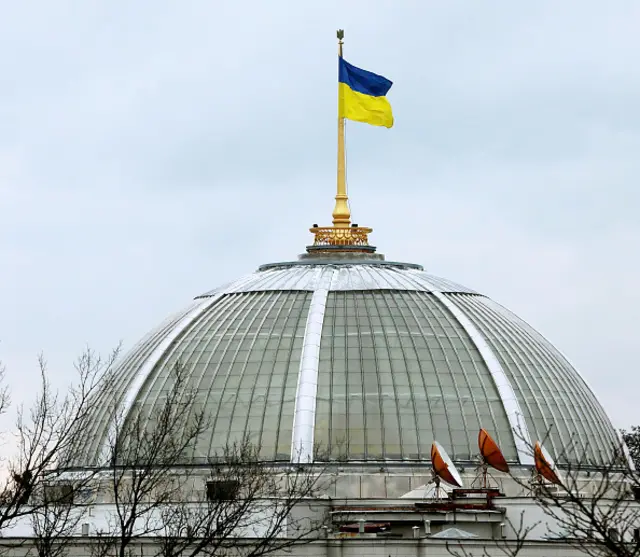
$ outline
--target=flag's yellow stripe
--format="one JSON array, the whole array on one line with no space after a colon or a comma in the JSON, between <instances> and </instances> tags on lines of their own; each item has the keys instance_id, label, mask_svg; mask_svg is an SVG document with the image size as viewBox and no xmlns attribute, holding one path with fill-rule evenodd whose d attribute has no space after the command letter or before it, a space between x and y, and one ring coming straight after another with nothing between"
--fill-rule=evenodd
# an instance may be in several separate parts
<instances>
[{"instance_id":1,"label":"flag's yellow stripe","mask_svg":"<svg viewBox=\"0 0 640 557\"><path fill-rule=\"evenodd\" d=\"M354 91L345 83L339 83L339 116L352 120L378 126L383 126L389 128L393 126L393 116L391 106L386 97L380 96L373 96L367 95Z\"/></svg>"}]
</instances>

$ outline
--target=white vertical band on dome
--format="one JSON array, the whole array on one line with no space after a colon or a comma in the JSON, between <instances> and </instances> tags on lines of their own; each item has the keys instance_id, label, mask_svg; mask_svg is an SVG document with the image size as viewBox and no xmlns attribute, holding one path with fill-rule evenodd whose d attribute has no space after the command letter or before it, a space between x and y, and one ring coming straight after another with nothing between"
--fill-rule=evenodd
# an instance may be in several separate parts
<instances>
[{"instance_id":1,"label":"white vertical band on dome","mask_svg":"<svg viewBox=\"0 0 640 557\"><path fill-rule=\"evenodd\" d=\"M137 371L135 376L128 388L122 402L113 417L114 418L109 428L109 433L100 452L101 457L110 456L105 454L109 448L111 440L119 425L118 420L125 419L131 410L146 380L172 344L192 322L224 295L217 294L210 297L200 299L198 303L174 325L171 330L154 349Z\"/></svg>"},{"instance_id":2,"label":"white vertical band on dome","mask_svg":"<svg viewBox=\"0 0 640 557\"><path fill-rule=\"evenodd\" d=\"M493 379L504 407L509 424L513 432L515 445L520 463L524 465L534 465L531 440L527 425L519 403L511 383L506 375L502 366L481 333L463 311L450 299L444 294L436 289L431 292L452 314L467 333L479 351Z\"/></svg>"},{"instance_id":3,"label":"white vertical band on dome","mask_svg":"<svg viewBox=\"0 0 640 557\"><path fill-rule=\"evenodd\" d=\"M312 296L305 328L297 386L292 433L291 456L291 462L298 463L309 463L314 461L314 438L316 403L321 335L328 294L334 272L333 268L329 267L320 270L320 274L316 288Z\"/></svg>"}]
</instances>

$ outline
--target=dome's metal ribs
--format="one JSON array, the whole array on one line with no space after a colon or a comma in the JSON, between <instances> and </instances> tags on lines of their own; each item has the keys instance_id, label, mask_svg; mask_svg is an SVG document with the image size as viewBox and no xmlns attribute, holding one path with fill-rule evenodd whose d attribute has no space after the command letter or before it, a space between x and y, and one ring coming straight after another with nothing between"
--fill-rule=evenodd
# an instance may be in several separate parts
<instances>
[{"instance_id":1,"label":"dome's metal ribs","mask_svg":"<svg viewBox=\"0 0 640 557\"><path fill-rule=\"evenodd\" d=\"M571 433L567 428L568 420L564 408L564 404L554 387L557 383L557 377L552 365L541 360L532 345L523 343L520 335L516 334L514 325L511 321L497 315L487 306L475 300L465 300L466 304L477 307L480 314L485 316L485 320L491 322L493 329L497 332L513 363L507 363L503 356L502 360L508 372L513 365L533 386L533 393L536 393L536 402L541 409L540 402L542 400L547 411L540 411L546 415L550 416L552 427L545 431L538 430L538 440L552 445L556 459L570 451ZM546 373L537 373L533 370L542 370ZM566 429L566 435L562 432ZM553 441L557 441L554 447Z\"/></svg>"},{"instance_id":2,"label":"dome's metal ribs","mask_svg":"<svg viewBox=\"0 0 640 557\"><path fill-rule=\"evenodd\" d=\"M407 406L412 407L413 427L417 425L415 416L417 412L414 391L409 387L411 384L405 350L402 351L402 358L395 359L392 353L392 337L400 342L402 329L393 317L385 294L375 293L372 300L377 314L384 323L383 315L389 315L389 322L381 327L387 354L389 358L390 374L393 385L395 407L394 417L397 421L398 427L398 450L395 455L392 449L393 445L385 442L384 448L386 456L403 460L409 460L407 452L411 455L411 451L407 451L408 447L413 446L411 442L415 440L416 454L419 450L419 437L417 428L407 427L403 427L402 412L405 395L402 390L406 391ZM403 325L408 329L404 320ZM406 385L402 384L406 381Z\"/></svg>"},{"instance_id":3,"label":"dome's metal ribs","mask_svg":"<svg viewBox=\"0 0 640 557\"><path fill-rule=\"evenodd\" d=\"M476 307L465 297L451 296L451 298L456 299L455 303L469 318L484 338L498 360L505 373L511 372L502 355L506 350L508 354L509 345L505 344L501 335L493 326L492 322L487 322L483 315L478 313ZM547 431L550 425L545 416L543 426L540 430L536 417L535 410L539 408L537 391L527 375L514 362L514 366L519 370L519 375L511 375L510 380L516 391L521 407L525 412L524 417L529 426L530 434L539 439L539 431ZM476 301L473 296L470 301Z\"/></svg>"},{"instance_id":4,"label":"dome's metal ribs","mask_svg":"<svg viewBox=\"0 0 640 557\"><path fill-rule=\"evenodd\" d=\"M194 369L200 364L201 370L200 374L193 373L190 377L192 387L202 398L202 405L210 411L207 418L211 420L210 427L198 442L196 447L206 459L216 456L219 452L224 450L224 441L215 446L212 441L216 436L216 430L221 407L224 403L225 392L220 383L224 383L230 369L222 363L235 339L241 338L238 331L242 326L245 319L256 314L262 299L260 296L224 295L222 299L227 304L224 312L209 312L206 319L199 322L198 327L189 331L194 347L199 345L198 349L191 352L187 359L192 360ZM237 316L244 316L241 321L225 320L225 316L230 314ZM217 404L213 403L216 388L220 388ZM226 427L221 430L225 440L230 427ZM232 418L228 415L230 424Z\"/></svg>"},{"instance_id":5,"label":"dome's metal ribs","mask_svg":"<svg viewBox=\"0 0 640 557\"><path fill-rule=\"evenodd\" d=\"M363 312L366 317L366 323L365 327L368 327L369 339L372 350L376 381L377 393L376 392L377 402L376 411L369 412L367 417L368 408L366 404L366 397L363 403L363 408L365 412L365 433L367 436L366 451L366 459L373 452L370 447L374 446L373 439L374 433L369 431L369 427L379 416L379 427L375 437L376 442L379 437L380 457L384 458L384 453L386 433L388 426L388 420L385 420L383 397L383 385L380 358L375 349L375 329L372 318L371 312L363 298ZM359 327L359 335L360 349L362 352L364 343L362 332ZM363 368L363 386L364 384L364 370Z\"/></svg>"},{"instance_id":6,"label":"dome's metal ribs","mask_svg":"<svg viewBox=\"0 0 640 557\"><path fill-rule=\"evenodd\" d=\"M452 334L448 339L452 344L456 358L466 382L469 394L473 392L472 384L476 378L484 395L479 399L487 401L487 408L490 418L489 425L482 418L482 413L478 401L472 394L469 395L475 412L476 424L478 428L490 425L493 429L492 433L501 443L501 449L508 454L515 455L510 459L517 458L517 452L515 446L512 432L509 430L509 440L503 439L505 430L503 426L504 422L509 423L504 407L497 409L490 402L493 398L498 399L500 395L496 388L490 371L484 362L475 362L466 344L467 342L477 349L470 336L445 305L438 304L438 312L432 311L439 325L447 324L456 329L461 329L458 340L463 344L464 348L454 346L455 339ZM470 449L475 443L475 431L467 429L467 442ZM463 360L464 355L468 356L471 369L468 369ZM481 371L480 364L486 371L489 377ZM432 294L423 294L423 296L432 296ZM420 310L424 313L424 309Z\"/></svg>"},{"instance_id":7,"label":"dome's metal ribs","mask_svg":"<svg viewBox=\"0 0 640 557\"><path fill-rule=\"evenodd\" d=\"M467 458L471 459L471 442L469 444L470 432L462 401L462 396L444 344L437 334L436 339L438 347L442 352L446 366L454 388L459 406L462 427L465 432L465 439L464 444L467 448L468 454ZM445 413L450 440L450 446L455 458L460 458L459 449L460 445L457 433L461 430L452 427L454 413L447 412L447 408L445 390L440 379L440 374L435 373L442 396L442 402ZM427 291L423 296L434 294L436 290L440 292L442 286L447 286L444 281L421 272L409 272L407 278L421 287L421 289ZM444 332L445 328L435 309L427 311L424 305L419 305L417 310L433 330L440 327ZM409 308L423 336L426 336L413 310ZM479 424L481 423L480 414L474 400L473 404L476 418ZM463 365L461 365L462 374L470 390L469 379ZM442 315L446 315L446 310L439 308ZM433 418L432 412L432 428L437 423ZM495 418L491 412L492 419L495 424ZM433 328L434 321L438 327ZM448 336L447 341L452 342ZM457 350L455 352L458 358Z\"/></svg>"},{"instance_id":8,"label":"dome's metal ribs","mask_svg":"<svg viewBox=\"0 0 640 557\"><path fill-rule=\"evenodd\" d=\"M424 390L426 404L431 422L431 429L435 437L435 429L437 421L434 416L432 409L433 402L427 394L428 390L425 381L424 372L418 357L418 348L412 335L412 331L417 329L424 335L419 319L407 302L407 308L413 320L409 320L407 316L400 312L400 318L407 332L407 336L417 360L420 378L419 383ZM416 396L416 392L417 374L410 372L410 365L405 356L404 361L407 375L411 400L413 407L413 417L415 426L418 458L425 460L429 459L429 453L432 442L436 439L422 439L420 433L420 403ZM395 297L397 296L402 300L405 293L391 292L391 296L397 304ZM453 443L453 433L447 421L447 426L451 443ZM440 391L443 392L442 384L440 382L440 376L436 374ZM400 329L396 326L396 330L398 334L398 339L401 339ZM403 456L406 459L408 455L404 454L405 443L402 444ZM407 356L404 350L402 355ZM444 395L442 403L444 408ZM399 422L403 418L399 416ZM387 306L390 310L388 302ZM426 320L426 315L423 314Z\"/></svg>"},{"instance_id":9,"label":"dome's metal ribs","mask_svg":"<svg viewBox=\"0 0 640 557\"><path fill-rule=\"evenodd\" d=\"M295 392L292 397L288 394L290 385L297 386L305 327L312 295L310 292L296 292L294 300L300 300L302 308L298 311L292 308L297 302L293 302L288 314L286 323L291 323L294 329L293 335L287 349L285 335L281 335L277 350L284 349L288 350L288 363L285 376L281 386L277 388L279 404L280 417L275 437L275 454L277 460L284 460L284 454L290 460L291 439L293 434L293 420L295 413ZM269 424L269 406L265 406L263 418L264 424ZM290 406L291 411L284 411ZM300 337L300 344L296 341Z\"/></svg>"},{"instance_id":10,"label":"dome's metal ribs","mask_svg":"<svg viewBox=\"0 0 640 557\"><path fill-rule=\"evenodd\" d=\"M580 372L566 354L548 341L546 337L525 322L531 334L539 335L560 357L564 359L569 366L574 370L576 374L592 397L594 406L602 426L609 426L606 428L613 432L615 438L621 446L628 463L632 470L637 470L634 461L620 431L612 426L603 408L600 404L595 392L590 383ZM501 306L507 311L503 306Z\"/></svg>"},{"instance_id":11,"label":"dome's metal ribs","mask_svg":"<svg viewBox=\"0 0 640 557\"><path fill-rule=\"evenodd\" d=\"M231 379L232 365L223 363L227 354L233 354L229 361L245 366L247 361L239 360L238 356L242 342L250 340L254 333L250 332L256 323L255 332L260 330L259 324L265 317L268 311L273 308L277 295L269 294L261 294L247 297L243 311L239 311L239 318L234 325L225 328L232 333L228 339L221 339L219 345L220 359L216 366L216 377L208 384L207 400L211 400L214 392L219 388L218 403L216 407L215 416L211 415L211 425L208 443L209 455L215 446L216 452L224 451L230 438L229 434L235 427L233 412L230 412L230 407L236 407L237 398L241 396L239 382L233 385L235 381ZM241 442L243 437L248 432L242 432L233 440ZM215 439L222 440L217 443ZM215 382L220 377L220 382ZM201 377L205 378L205 372Z\"/></svg>"},{"instance_id":12,"label":"dome's metal ribs","mask_svg":"<svg viewBox=\"0 0 640 557\"><path fill-rule=\"evenodd\" d=\"M575 454L574 458L583 458L590 450L595 461L605 460L610 448L607 443L607 439L614 443L617 438L615 430L610 424L607 428L608 419L603 419L603 411L592 391L579 373L563 354L539 333L523 320L496 302L485 300L483 305L490 305L493 313L505 322L512 334L519 333L530 357L535 357L539 363L553 374L554 382L560 385L559 390L567 393L563 399L571 392L571 401L584 412L589 414L589 419L581 421L580 427L584 428L585 435L575 435L576 441L582 443L581 452ZM573 418L572 413L567 417L562 414L565 421L567 440L577 428L571 422Z\"/></svg>"},{"instance_id":13,"label":"dome's metal ribs","mask_svg":"<svg viewBox=\"0 0 640 557\"><path fill-rule=\"evenodd\" d=\"M534 465L533 456L530 452L531 440L526 422L513 388L501 365L488 344L472 322L458 306L444 294L434 288L433 295L450 311L474 342L489 369L494 380L514 435L514 439L520 463L524 465Z\"/></svg>"},{"instance_id":14,"label":"dome's metal ribs","mask_svg":"<svg viewBox=\"0 0 640 557\"><path fill-rule=\"evenodd\" d=\"M510 311L489 299L473 299L462 297L457 300L481 327L485 327L492 337L487 342L501 344L505 338L508 344L502 346L501 360L509 373L517 370L526 383L526 390L518 385L519 379L512 378L523 398L527 392L533 400L530 425L539 439L546 438L557 458L561 455L567 455L572 462L582 458L582 452L568 445L573 432L577 433L575 446L587 444L599 450L591 452L591 458L600 463L605 462L605 455L610 454L608 442L615 443L616 435L608 419L599 419L603 410L595 398L590 401L583 396L588 392L582 383L576 384L579 374L546 339ZM522 349L518 350L509 339L514 336L521 339ZM549 432L549 418L555 427ZM554 393L544 392L552 387ZM590 413L590 406L597 411Z\"/></svg>"},{"instance_id":15,"label":"dome's metal ribs","mask_svg":"<svg viewBox=\"0 0 640 557\"><path fill-rule=\"evenodd\" d=\"M606 444L605 438L609 436L615 441L621 439L618 432L610 423L590 386L574 365L570 362L564 354L554 346L542 335L520 318L517 318L518 328L533 342L537 343L540 347L541 351L559 367L563 376L580 395L582 400L590 414L590 426L592 433L600 442L600 450L604 450L605 455L609 448ZM498 303L492 302L497 306L502 308Z\"/></svg>"},{"instance_id":16,"label":"dome's metal ribs","mask_svg":"<svg viewBox=\"0 0 640 557\"><path fill-rule=\"evenodd\" d=\"M254 322L257 326L257 332L251 336L248 332L245 336L245 341L248 345L247 354L242 360L238 356L238 351L234 356L234 361L243 363L238 376L238 388L239 392L246 386L251 392L247 399L248 406L243 408L241 397L237 395L233 400L229 413L231 425L236 422L245 423L242 427L245 436L254 444L264 450L261 438L262 430L258 432L252 429L249 423L252 411L257 404L254 399L257 377L249 381L245 379L252 352L254 352L260 331L265 330L265 324L269 318L277 318L287 306L282 293L273 293L269 302L264 305L260 317L255 317ZM240 443L243 439L237 439L231 426L225 441L224 447L231 447L235 441ZM258 364L259 369L264 364L266 349L261 354ZM242 419L242 414L246 414L246 419ZM266 388L264 394L266 398ZM275 457L275 448L273 453Z\"/></svg>"},{"instance_id":17,"label":"dome's metal ribs","mask_svg":"<svg viewBox=\"0 0 640 557\"><path fill-rule=\"evenodd\" d=\"M116 419L112 421L108 429L108 433L100 452L102 456L101 461L107 456L105 452L109 450L109 441L113 436L118 425L117 417L127 418L145 382L156 366L162 359L169 348L188 327L206 311L220 299L222 295L218 295L205 299L182 318L154 349L138 370L136 375L129 387L125 396L116 415Z\"/></svg>"},{"instance_id":18,"label":"dome's metal ribs","mask_svg":"<svg viewBox=\"0 0 640 557\"><path fill-rule=\"evenodd\" d=\"M102 385L100 390L96 395L102 404L97 404L92 412L92 419L86 430L82 432L82 441L78 444L85 460L97 464L97 458L102 456L102 445L108 441L108 426L115 417L114 413L118 411L119 405L127 392L128 386L139 368L158 344L173 327L199 303L193 303L187 308L172 315L150 332L128 352L118 364L118 374L113 377L113 383L108 381Z\"/></svg>"},{"instance_id":19,"label":"dome's metal ribs","mask_svg":"<svg viewBox=\"0 0 640 557\"><path fill-rule=\"evenodd\" d=\"M102 391L103 401L93 411L94 421L82 436L83 458L95 462L109 437L112 414L119 411L127 421L143 407L154 408L170 385L169 368L178 360L184 363L190 386L197 386L199 403L222 418L198 443L198 451L191 458L199 460L240 432L251 431L263 445L265 460L305 460L301 452L296 457L295 438L305 441L307 461L319 459L314 443L351 434L348 428L364 428L364 454L359 446L347 457L351 462L389 458L388 446L399 443L404 449L395 458L413 458L413 444L424 445L430 436L427 421L434 421L429 398L423 398L422 391L437 392L436 375L429 381L425 374L456 373L454 384L447 378L451 411L439 428L463 429L457 405L470 392L474 409L465 403L466 431L475 427L475 415L481 424L495 424L496 434L502 433L501 447L510 453L510 461L528 462L517 445L518 416L525 422L532 437L546 430L545 421L560 423L562 432L576 430L578 453L588 442L595 452L591 457L600 462L606 449L617 441L616 432L589 386L560 352L530 326L497 303L462 286L407 266L349 259L340 260L291 262L256 272L199 298L143 339L118 364L115 388ZM390 340L378 326L381 311L396 313L389 326L412 331L395 355L401 367L400 377L390 371L392 357L370 350L369 333L389 349ZM312 353L311 300L318 300L323 275L325 308L320 324L315 368L305 368L301 360L303 345ZM391 381L406 383L404 367L409 368L409 389L402 399L405 413L412 407L412 420L397 416L397 403L387 423L384 397L397 399ZM349 391L350 380L363 383L361 402L336 410L333 383ZM293 332L286 344L271 326L291 313ZM442 329L453 345L436 346L437 337L420 349L418 342ZM222 329L232 331L244 319L258 330L259 339L245 327L228 338L219 338ZM332 298L337 294L353 300L335 319ZM501 374L507 378L506 390L517 395L518 410L509 413L509 396L501 388ZM345 345L335 356L344 359L339 369L326 366L334 364L333 342ZM564 440L565 433L548 442L556 457ZM265 331L269 349L278 353L269 355L259 353ZM464 454L452 439L452 456L464 459ZM436 348L437 361L424 354L432 344ZM372 407L367 406L369 392L380 393ZM271 301L258 316L254 311L267 297ZM345 420L332 421L333 412L347 412ZM235 384L225 384L228 373L239 376ZM406 297L414 301L399 310L394 309ZM417 367L413 354L419 351L422 359ZM460 336L462 344L456 343L451 328ZM489 354L483 351L479 337L483 338ZM404 419L406 428L396 429ZM351 410L358 419L351 423ZM475 440L468 438L471 451Z\"/></svg>"},{"instance_id":20,"label":"dome's metal ribs","mask_svg":"<svg viewBox=\"0 0 640 557\"><path fill-rule=\"evenodd\" d=\"M160 402L162 394L169 388L170 371L174 365L180 362L187 374L185 384L194 385L195 370L200 357L198 350L198 336L209 329L212 323L222 315L235 310L234 297L222 295L220 299L214 306L207 308L183 336L180 343L174 343L165 353L162 360L162 364L156 371L153 383L146 389L146 393L140 392L137 398L141 404L153 407ZM193 448L193 455L197 455L199 448L197 440ZM195 387L196 396L199 404L200 389ZM187 396L192 396L193 391L189 387ZM208 451L200 455L206 459L208 455ZM153 396L153 391L157 393Z\"/></svg>"},{"instance_id":21,"label":"dome's metal ribs","mask_svg":"<svg viewBox=\"0 0 640 557\"><path fill-rule=\"evenodd\" d=\"M291 462L313 462L315 417L321 335L328 294L334 274L334 268L321 268L317 287L311 299L305 330L296 395L292 433L291 456Z\"/></svg>"},{"instance_id":22,"label":"dome's metal ribs","mask_svg":"<svg viewBox=\"0 0 640 557\"><path fill-rule=\"evenodd\" d=\"M561 394L558 387L565 384L565 378L559 375L556 360L542 356L538 344L527 339L513 315L502 314L484 300L480 303L476 300L468 302L487 315L508 346L515 366L521 369L523 374L529 377L534 384L536 393L543 393L541 398L551 401L547 408L553 419L553 429L541 433L549 438L549 444L556 439L557 443L554 449L556 459L560 458L571 460L580 458L581 453L587 454L587 438L595 436L593 430L587 433L587 437L575 435L576 428L570 426L570 415L566 411L566 394ZM543 368L546 372L538 377L530 371ZM579 442L583 445L578 451L575 442Z\"/></svg>"},{"instance_id":23,"label":"dome's metal ribs","mask_svg":"<svg viewBox=\"0 0 640 557\"><path fill-rule=\"evenodd\" d=\"M438 347L442 352L445 364L454 389L456 394L456 400L459 406L462 429L465 433L464 443L468 448L469 454L473 443L468 441L475 436L475 431L472 431L468 422L463 402L463 398L458 380L451 364L451 360L441 336L436 334L436 340ZM451 412L451 408L447 409L448 404L446 400L445 389L442 389L443 403L447 412L447 420L451 437L451 443L450 448L453 452L454 458L459 459L465 458L466 455L459 455L459 441L457 433L461 429L455 427L456 425L454 416L455 412ZM424 316L430 324L433 330L438 330L447 331L435 308L433 308L429 317L425 311L425 305L422 305L420 309ZM468 382L467 375L463 370L460 375ZM478 422L480 422L480 417L474 404ZM450 336L447 335L446 340L450 343ZM472 459L472 452L467 458ZM422 296L430 296L430 294L422 294Z\"/></svg>"},{"instance_id":24,"label":"dome's metal ribs","mask_svg":"<svg viewBox=\"0 0 640 557\"><path fill-rule=\"evenodd\" d=\"M422 286L423 289L431 293L438 300L447 293L454 292L455 294L464 292L471 295L482 296L472 290L436 276L411 270L407 272L407 276L413 278L413 282ZM465 331L471 342L477 348L473 338L469 334L462 324L458 321L453 313L449 310L447 305L439 309L446 321L452 324L455 323ZM494 434L500 437L500 430L494 409L489 403L488 408L494 428ZM458 350L454 348L461 366L462 373L466 380L469 388L471 391L469 375L463 364ZM485 384L482 380L475 363L472 359L472 365L478 374L485 398L489 401L489 394ZM471 396L479 427L482 424L481 413L475 400ZM512 429L511 423L507 414L507 410L503 403L503 409L504 415L509 423L509 427ZM484 358L486 369L487 368L495 386L495 380L492 372ZM517 449L515 446L515 437L511 430L511 444ZM433 316L440 325L440 320L434 311ZM428 319L423 307L420 311L426 319ZM496 386L496 395L501 398L501 395ZM461 412L464 417L464 413L461 405ZM447 361L448 365L450 369L450 363ZM442 346L443 353L446 353ZM454 453L455 455L455 448L453 445ZM503 450L507 447L503 446Z\"/></svg>"}]
</instances>

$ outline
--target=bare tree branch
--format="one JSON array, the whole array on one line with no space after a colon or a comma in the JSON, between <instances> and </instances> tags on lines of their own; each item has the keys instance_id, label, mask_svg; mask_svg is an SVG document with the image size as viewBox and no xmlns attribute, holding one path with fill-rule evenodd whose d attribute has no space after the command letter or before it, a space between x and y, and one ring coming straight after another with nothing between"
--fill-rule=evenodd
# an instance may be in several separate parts
<instances>
[{"instance_id":1,"label":"bare tree branch","mask_svg":"<svg viewBox=\"0 0 640 557\"><path fill-rule=\"evenodd\" d=\"M30 516L38 538L64 535L71 516L63 509L53 508L56 503L46 493L56 476L51 474L52 469L64 470L71 458L78 431L82 431L89 423L93 398L100 387L109 377L119 350L114 350L107 359L103 359L87 348L75 365L78 381L63 395L53 389L49 380L46 362L42 356L38 359L41 379L39 392L33 405L27 409L23 405L19 406L15 435L17 454L7 461L9 477L0 488L0 529L8 529L19 517ZM86 477L66 482L66 498L72 500L76 493L86 488L90 479ZM9 400L7 390L0 387L0 412L4 411Z\"/></svg>"},{"instance_id":2,"label":"bare tree branch","mask_svg":"<svg viewBox=\"0 0 640 557\"><path fill-rule=\"evenodd\" d=\"M163 516L164 530L159 554L163 557L193 557L197 555L222 556L232 554L247 557L260 557L317 539L326 523L325 509L316 500L327 487L330 480L324 465L288 465L279 469L269 466L260 460L260 448L251 444L247 436L244 440L229 447L211 466L211 476L206 499L197 500L191 505L167 507Z\"/></svg>"},{"instance_id":3,"label":"bare tree branch","mask_svg":"<svg viewBox=\"0 0 640 557\"><path fill-rule=\"evenodd\" d=\"M99 532L100 538L91 548L94 556L114 555L126 557L130 545L136 537L158 534L162 528L160 519L161 511L168 505L180 501L188 474L182 470L175 470L184 462L186 453L194 444L207 425L204 414L196 405L196 392L187 388L187 376L178 362L171 371L171 386L166 392L166 397L152 408L134 408L125 416L120 416L118 408L113 409L113 427L110 435L108 453L108 489L113 497L114 513L109 518L110 524L106 531Z\"/></svg>"},{"instance_id":4,"label":"bare tree branch","mask_svg":"<svg viewBox=\"0 0 640 557\"><path fill-rule=\"evenodd\" d=\"M602 455L606 463L595 465L590 463L588 457L589 447L585 445L575 459L568 459L565 451L555 459L565 464L558 471L558 482L554 486L535 474L530 481L515 473L511 476L517 484L528 489L547 518L548 537L561 540L585 554L594 557L610 556L631 557L640 556L640 545L637 541L640 524L640 506L633 493L640 492L639 476L627 457L626 447L622 444L611 447L609 455Z\"/></svg>"}]
</instances>

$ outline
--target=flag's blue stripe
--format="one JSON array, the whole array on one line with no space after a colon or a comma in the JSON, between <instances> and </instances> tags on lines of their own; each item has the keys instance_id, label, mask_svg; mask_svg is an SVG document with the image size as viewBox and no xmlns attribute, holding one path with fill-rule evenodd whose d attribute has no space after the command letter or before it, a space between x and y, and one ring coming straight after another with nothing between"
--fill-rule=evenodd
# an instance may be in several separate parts
<instances>
[{"instance_id":1,"label":"flag's blue stripe","mask_svg":"<svg viewBox=\"0 0 640 557\"><path fill-rule=\"evenodd\" d=\"M347 62L341 57L339 57L339 82L344 83L349 86L352 90L363 94L377 97L386 95L392 85L391 81L384 77L368 71L358 68Z\"/></svg>"}]
</instances>

